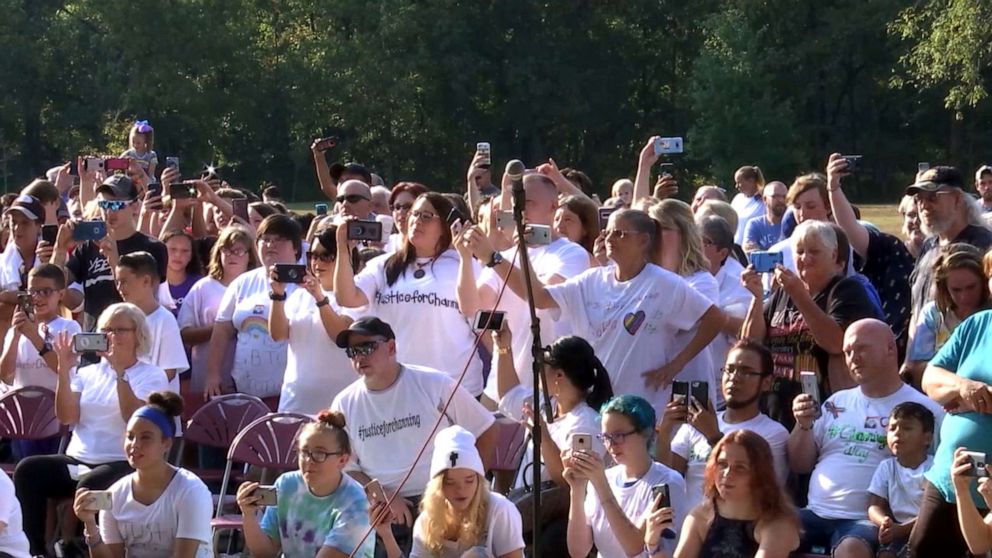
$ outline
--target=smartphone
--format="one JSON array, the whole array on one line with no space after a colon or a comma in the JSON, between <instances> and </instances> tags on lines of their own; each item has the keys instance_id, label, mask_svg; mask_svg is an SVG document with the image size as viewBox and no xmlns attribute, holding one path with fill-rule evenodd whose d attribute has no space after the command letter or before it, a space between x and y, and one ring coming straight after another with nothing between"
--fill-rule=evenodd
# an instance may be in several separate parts
<instances>
[{"instance_id":1,"label":"smartphone","mask_svg":"<svg viewBox=\"0 0 992 558\"><path fill-rule=\"evenodd\" d=\"M503 311L491 311L479 310L476 314L474 324L474 329L478 331L485 330L493 330L497 331L502 329L506 313Z\"/></svg>"},{"instance_id":2,"label":"smartphone","mask_svg":"<svg viewBox=\"0 0 992 558\"><path fill-rule=\"evenodd\" d=\"M33 312L34 308L33 303L33 298L31 294L20 290L17 294L17 303L21 310L25 313L29 320L33 320Z\"/></svg>"},{"instance_id":3,"label":"smartphone","mask_svg":"<svg viewBox=\"0 0 992 558\"><path fill-rule=\"evenodd\" d=\"M671 506L671 499L669 486L664 483L651 486L652 502L656 502L653 507L653 511Z\"/></svg>"},{"instance_id":4,"label":"smartphone","mask_svg":"<svg viewBox=\"0 0 992 558\"><path fill-rule=\"evenodd\" d=\"M84 170L91 172L98 171L103 171L105 168L105 163L103 158L99 157L86 157L83 161Z\"/></svg>"},{"instance_id":5,"label":"smartphone","mask_svg":"<svg viewBox=\"0 0 992 558\"><path fill-rule=\"evenodd\" d=\"M587 433L573 433L571 437L571 449L573 452L582 451L592 452L592 435Z\"/></svg>"},{"instance_id":6,"label":"smartphone","mask_svg":"<svg viewBox=\"0 0 992 558\"><path fill-rule=\"evenodd\" d=\"M550 226L533 224L535 225L526 225L524 233L524 238L527 243L531 245L547 245L551 243L552 236Z\"/></svg>"},{"instance_id":7,"label":"smartphone","mask_svg":"<svg viewBox=\"0 0 992 558\"><path fill-rule=\"evenodd\" d=\"M56 242L58 231L59 226L54 224L50 225L45 224L41 228L41 237L42 241L46 242L52 245L54 245Z\"/></svg>"},{"instance_id":8,"label":"smartphone","mask_svg":"<svg viewBox=\"0 0 992 558\"><path fill-rule=\"evenodd\" d=\"M987 469L988 457L985 452L971 451L965 451L964 453L968 456L972 464L972 470L968 472L968 476L979 478L990 476Z\"/></svg>"},{"instance_id":9,"label":"smartphone","mask_svg":"<svg viewBox=\"0 0 992 558\"><path fill-rule=\"evenodd\" d=\"M69 162L69 172L70 176L79 177L78 160L74 159Z\"/></svg>"},{"instance_id":10,"label":"smartphone","mask_svg":"<svg viewBox=\"0 0 992 558\"><path fill-rule=\"evenodd\" d=\"M179 165L180 161L179 157L165 157L165 168L173 168L179 171Z\"/></svg>"},{"instance_id":11,"label":"smartphone","mask_svg":"<svg viewBox=\"0 0 992 558\"><path fill-rule=\"evenodd\" d=\"M109 347L107 334L96 332L94 333L78 333L73 335L73 350L78 353L95 352L107 352Z\"/></svg>"},{"instance_id":12,"label":"smartphone","mask_svg":"<svg viewBox=\"0 0 992 558\"><path fill-rule=\"evenodd\" d=\"M195 183L187 181L182 181L180 182L175 182L170 184L169 189L169 195L174 199L192 199L198 197L198 190Z\"/></svg>"},{"instance_id":13,"label":"smartphone","mask_svg":"<svg viewBox=\"0 0 992 558\"><path fill-rule=\"evenodd\" d=\"M857 173L860 169L862 157L861 155L844 155L842 156L847 162L847 167L846 169L848 173Z\"/></svg>"},{"instance_id":14,"label":"smartphone","mask_svg":"<svg viewBox=\"0 0 992 558\"><path fill-rule=\"evenodd\" d=\"M817 378L815 372L809 371L800 371L800 380L802 393L810 395L816 403L818 407L821 403L820 399L819 388Z\"/></svg>"},{"instance_id":15,"label":"smartphone","mask_svg":"<svg viewBox=\"0 0 992 558\"><path fill-rule=\"evenodd\" d=\"M496 224L499 229L508 230L515 228L515 221L513 211L509 210L501 210L497 213L496 220Z\"/></svg>"},{"instance_id":16,"label":"smartphone","mask_svg":"<svg viewBox=\"0 0 992 558\"><path fill-rule=\"evenodd\" d=\"M687 407L689 402L690 393L690 386L688 382L682 381L673 381L672 386L672 400L680 403Z\"/></svg>"},{"instance_id":17,"label":"smartphone","mask_svg":"<svg viewBox=\"0 0 992 558\"><path fill-rule=\"evenodd\" d=\"M338 140L338 138L334 136L327 137L317 140L314 148L320 151L324 151L336 147Z\"/></svg>"},{"instance_id":18,"label":"smartphone","mask_svg":"<svg viewBox=\"0 0 992 558\"><path fill-rule=\"evenodd\" d=\"M480 162L480 166L486 167L490 167L492 163L491 156L491 148L490 143L486 142L478 142L477 145L477 154L484 156Z\"/></svg>"},{"instance_id":19,"label":"smartphone","mask_svg":"<svg viewBox=\"0 0 992 558\"><path fill-rule=\"evenodd\" d=\"M256 505L261 506L277 506L277 494L276 487L272 485L259 485L252 494L260 498L257 500Z\"/></svg>"},{"instance_id":20,"label":"smartphone","mask_svg":"<svg viewBox=\"0 0 992 558\"><path fill-rule=\"evenodd\" d=\"M784 261L782 252L753 251L749 256L751 264L758 273L770 273L774 270L776 265L783 264Z\"/></svg>"},{"instance_id":21,"label":"smartphone","mask_svg":"<svg viewBox=\"0 0 992 558\"><path fill-rule=\"evenodd\" d=\"M105 490L103 491L90 491L87 497L87 509L91 511L104 511L112 509L112 499L111 492Z\"/></svg>"},{"instance_id":22,"label":"smartphone","mask_svg":"<svg viewBox=\"0 0 992 558\"><path fill-rule=\"evenodd\" d=\"M147 191L147 197L162 197L163 187L161 182L153 182L148 184Z\"/></svg>"},{"instance_id":23,"label":"smartphone","mask_svg":"<svg viewBox=\"0 0 992 558\"><path fill-rule=\"evenodd\" d=\"M80 242L92 240L95 241L102 239L107 235L105 221L94 220L92 221L78 221L75 226L73 232L73 239Z\"/></svg>"},{"instance_id":24,"label":"smartphone","mask_svg":"<svg viewBox=\"0 0 992 558\"><path fill-rule=\"evenodd\" d=\"M921 173L926 171L930 169L930 164L927 162L919 162L918 165L918 173Z\"/></svg>"},{"instance_id":25,"label":"smartphone","mask_svg":"<svg viewBox=\"0 0 992 558\"><path fill-rule=\"evenodd\" d=\"M654 147L655 155L683 153L683 137L660 137L655 140Z\"/></svg>"},{"instance_id":26,"label":"smartphone","mask_svg":"<svg viewBox=\"0 0 992 558\"><path fill-rule=\"evenodd\" d=\"M327 215L328 211L328 204L324 203L318 203L314 205L315 209L316 216L322 216Z\"/></svg>"},{"instance_id":27,"label":"smartphone","mask_svg":"<svg viewBox=\"0 0 992 558\"><path fill-rule=\"evenodd\" d=\"M379 503L384 503L388 501L388 499L382 486L378 479L373 479L364 487L369 503L370 509Z\"/></svg>"},{"instance_id":28,"label":"smartphone","mask_svg":"<svg viewBox=\"0 0 992 558\"><path fill-rule=\"evenodd\" d=\"M104 159L104 169L108 171L126 171L129 167L130 163L129 159L125 158L112 157Z\"/></svg>"},{"instance_id":29,"label":"smartphone","mask_svg":"<svg viewBox=\"0 0 992 558\"><path fill-rule=\"evenodd\" d=\"M602 207L598 209L600 229L603 230L607 228L609 217L620 208L618 207Z\"/></svg>"},{"instance_id":30,"label":"smartphone","mask_svg":"<svg viewBox=\"0 0 992 558\"><path fill-rule=\"evenodd\" d=\"M380 242L382 237L382 224L377 221L359 220L347 221L347 240Z\"/></svg>"},{"instance_id":31,"label":"smartphone","mask_svg":"<svg viewBox=\"0 0 992 558\"><path fill-rule=\"evenodd\" d=\"M281 283L294 283L298 284L303 283L306 273L306 266L301 264L275 264L276 280Z\"/></svg>"},{"instance_id":32,"label":"smartphone","mask_svg":"<svg viewBox=\"0 0 992 558\"><path fill-rule=\"evenodd\" d=\"M249 217L248 212L249 206L249 202L247 198L232 198L230 201L232 208L233 215L243 220L245 224L249 222Z\"/></svg>"},{"instance_id":33,"label":"smartphone","mask_svg":"<svg viewBox=\"0 0 992 558\"><path fill-rule=\"evenodd\" d=\"M658 165L659 169L659 173L662 175L672 176L674 171L674 163L669 163L661 163Z\"/></svg>"},{"instance_id":34,"label":"smartphone","mask_svg":"<svg viewBox=\"0 0 992 558\"><path fill-rule=\"evenodd\" d=\"M690 395L691 399L695 400L696 404L703 409L708 409L709 397L709 393L708 382L704 381L692 381L690 384Z\"/></svg>"}]
</instances>

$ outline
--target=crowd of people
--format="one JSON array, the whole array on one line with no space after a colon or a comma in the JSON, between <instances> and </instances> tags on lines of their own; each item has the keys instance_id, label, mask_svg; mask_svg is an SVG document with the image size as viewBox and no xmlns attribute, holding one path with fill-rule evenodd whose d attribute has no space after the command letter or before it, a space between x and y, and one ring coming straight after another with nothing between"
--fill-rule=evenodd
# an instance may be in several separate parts
<instances>
[{"instance_id":1,"label":"crowd of people","mask_svg":"<svg viewBox=\"0 0 992 558\"><path fill-rule=\"evenodd\" d=\"M14 477L0 472L0 556L203 557L218 551L210 520L227 500L194 472L224 459L214 451L178 452L189 405L234 392L259 397L272 411L310 416L294 440L299 468L265 480L270 472L248 471L227 509L242 513L242 547L253 556L471 557L520 558L536 547L543 556L782 558L798 550L848 558L982 555L992 549L992 485L986 463L992 446L992 311L992 166L975 172L976 198L960 170L947 166L922 167L900 203L901 237L863 220L843 190L857 160L831 153L822 171L767 182L759 166L744 165L734 174L735 196L717 185L702 185L685 204L651 137L636 158L634 176L616 181L602 203L585 173L544 161L522 175L524 239L518 238L509 174L494 182L490 146L483 143L469 164L464 192L442 193L418 182L398 181L392 189L361 163L328 163L324 140L310 146L324 202L309 212L289 211L275 185L257 193L227 182L214 167L184 178L178 157L157 157L152 125L141 120L130 131L131 148L120 157L79 157L3 198L0 267L0 392L39 387L53 392L56 418L71 431L63 450L60 438L10 441ZM545 431L537 454L529 447L506 483L491 467L506 420ZM545 501L537 538L527 511L537 490ZM533 401L534 365L543 370L542 400ZM525 245L530 277L517 249ZM531 300L541 324L532 328Z\"/></svg>"}]
</instances>

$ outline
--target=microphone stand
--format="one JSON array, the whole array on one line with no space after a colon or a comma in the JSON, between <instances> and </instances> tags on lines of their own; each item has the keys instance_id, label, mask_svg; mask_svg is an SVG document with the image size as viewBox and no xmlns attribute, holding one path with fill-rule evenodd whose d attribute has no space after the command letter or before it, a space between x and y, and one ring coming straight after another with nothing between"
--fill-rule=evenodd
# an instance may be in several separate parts
<instances>
[{"instance_id":1,"label":"microphone stand","mask_svg":"<svg viewBox=\"0 0 992 558\"><path fill-rule=\"evenodd\" d=\"M536 408L542 402L548 424L553 423L553 417L550 399L547 390L541 390L541 386L546 384L544 377L544 351L540 335L540 323L534 301L531 265L525 239L525 229L523 217L523 211L525 204L525 194L522 180L514 180L512 189L513 211L517 235L517 252L524 278L531 321L532 347L533 399ZM532 448L533 456L532 471L533 503L532 526L532 558L539 558L541 554L539 544L541 525L541 471L542 467L541 444L542 433L540 423L540 410L535 408L534 421L532 428Z\"/></svg>"}]
</instances>

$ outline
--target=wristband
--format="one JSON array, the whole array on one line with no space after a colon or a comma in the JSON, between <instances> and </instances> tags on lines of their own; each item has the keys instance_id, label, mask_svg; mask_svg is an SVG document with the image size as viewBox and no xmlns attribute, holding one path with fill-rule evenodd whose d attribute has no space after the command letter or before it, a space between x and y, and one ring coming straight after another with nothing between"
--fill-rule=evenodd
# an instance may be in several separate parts
<instances>
[{"instance_id":1,"label":"wristband","mask_svg":"<svg viewBox=\"0 0 992 558\"><path fill-rule=\"evenodd\" d=\"M84 529L84 536L85 544L89 547L95 547L103 544L102 538L99 532L92 534L89 533L88 530Z\"/></svg>"},{"instance_id":2,"label":"wristband","mask_svg":"<svg viewBox=\"0 0 992 558\"><path fill-rule=\"evenodd\" d=\"M44 342L41 347L38 351L39 357L43 357L47 354L53 350L52 346L49 342Z\"/></svg>"},{"instance_id":3,"label":"wristband","mask_svg":"<svg viewBox=\"0 0 992 558\"><path fill-rule=\"evenodd\" d=\"M288 298L287 297L286 293L280 294L278 294L274 292L269 292L269 299L273 301L284 301Z\"/></svg>"},{"instance_id":4,"label":"wristband","mask_svg":"<svg viewBox=\"0 0 992 558\"><path fill-rule=\"evenodd\" d=\"M316 305L318 308L326 306L328 306L330 303L329 299L326 295L324 298L316 303Z\"/></svg>"},{"instance_id":5,"label":"wristband","mask_svg":"<svg viewBox=\"0 0 992 558\"><path fill-rule=\"evenodd\" d=\"M492 268L504 261L504 259L501 253L495 250L491 256L490 261L486 265L486 267Z\"/></svg>"}]
</instances>

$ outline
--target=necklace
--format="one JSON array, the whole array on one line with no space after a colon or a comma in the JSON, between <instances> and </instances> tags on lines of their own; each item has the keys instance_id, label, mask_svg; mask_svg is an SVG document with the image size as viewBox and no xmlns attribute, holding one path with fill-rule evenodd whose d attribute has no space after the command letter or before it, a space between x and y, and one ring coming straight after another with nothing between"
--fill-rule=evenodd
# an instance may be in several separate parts
<instances>
[{"instance_id":1,"label":"necklace","mask_svg":"<svg viewBox=\"0 0 992 558\"><path fill-rule=\"evenodd\" d=\"M416 279L422 279L426 274L426 270L423 268L434 262L434 258L431 258L426 261L423 264L416 261L412 263L418 268L414 271L413 276Z\"/></svg>"}]
</instances>

